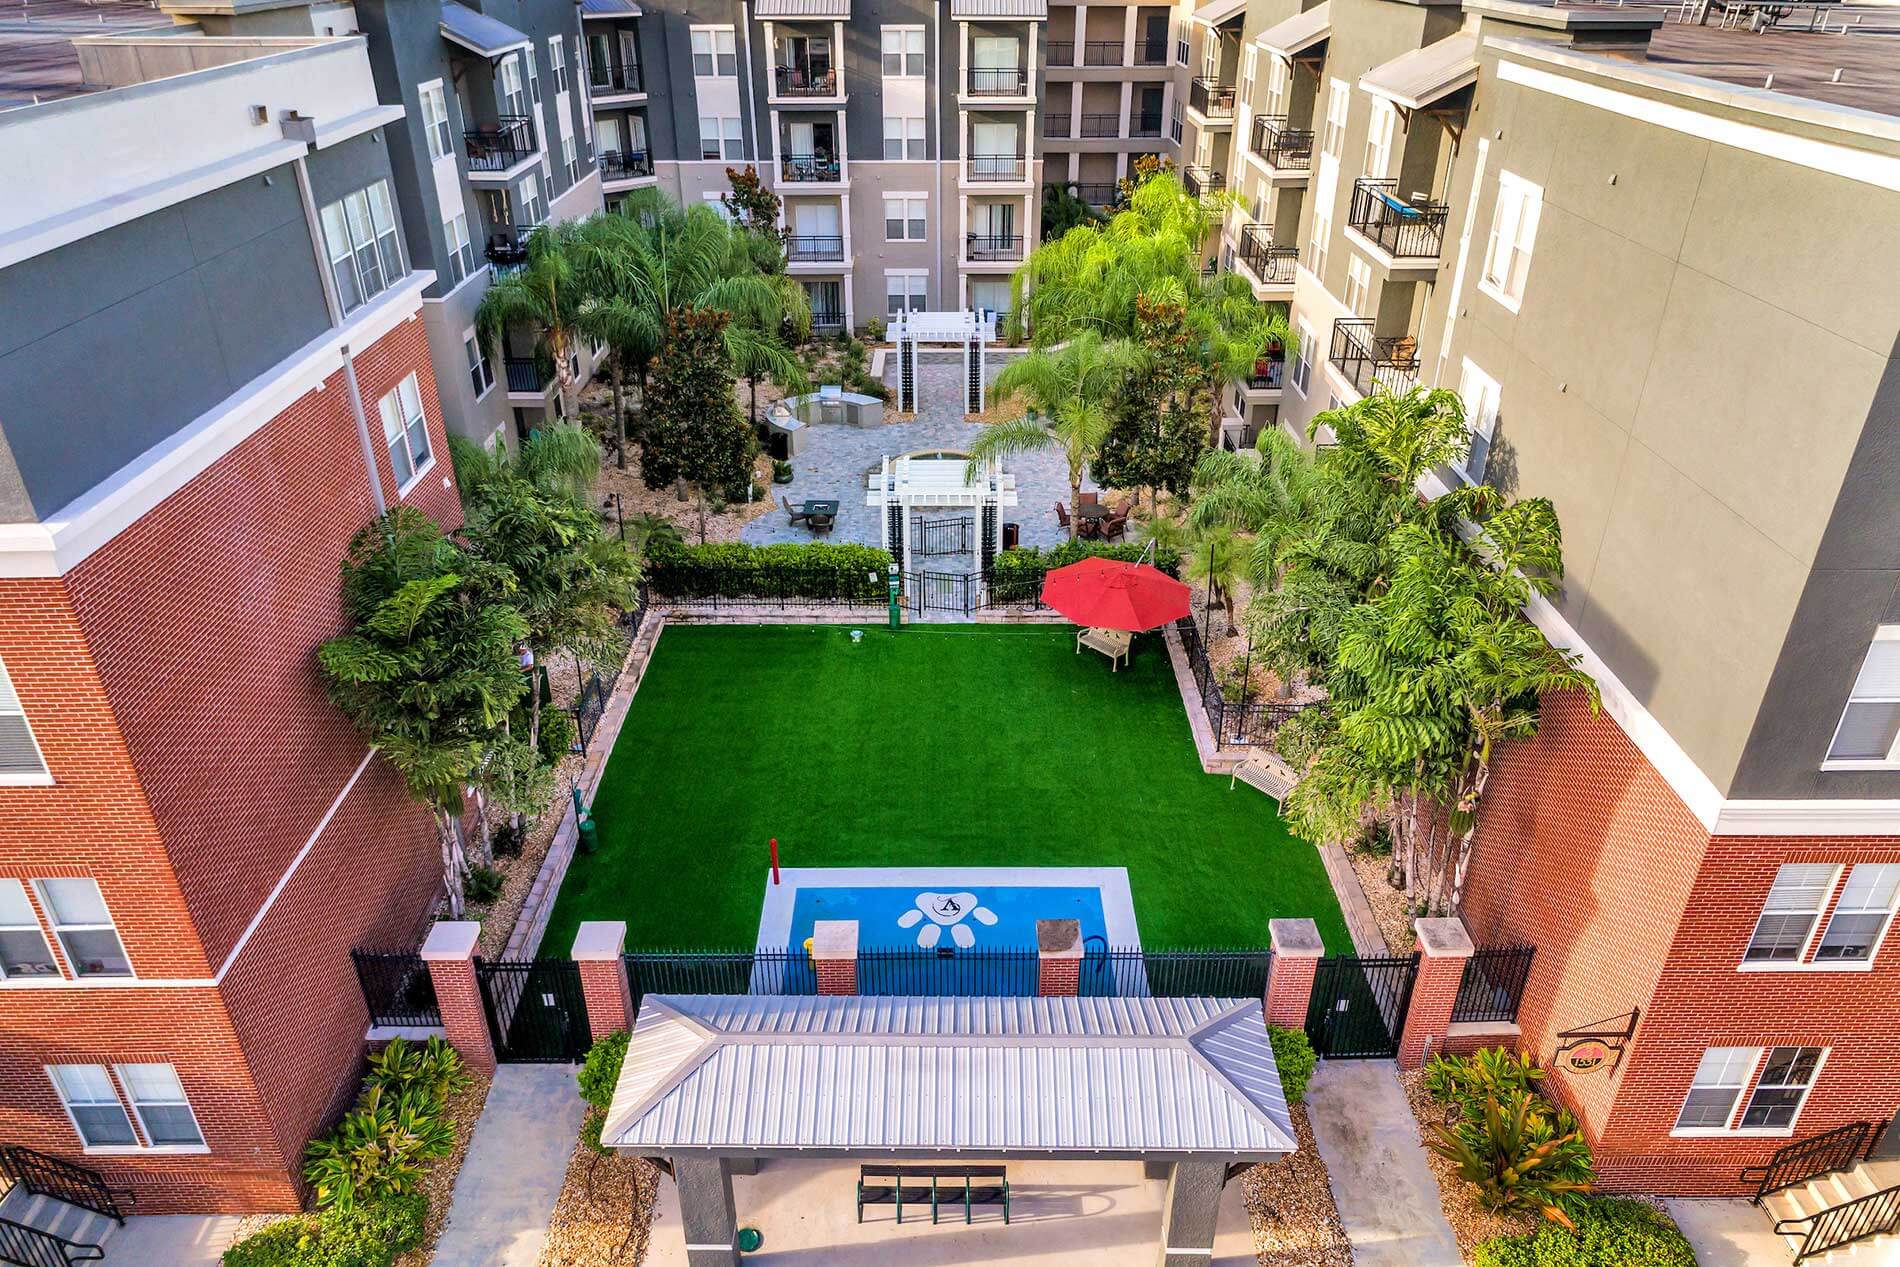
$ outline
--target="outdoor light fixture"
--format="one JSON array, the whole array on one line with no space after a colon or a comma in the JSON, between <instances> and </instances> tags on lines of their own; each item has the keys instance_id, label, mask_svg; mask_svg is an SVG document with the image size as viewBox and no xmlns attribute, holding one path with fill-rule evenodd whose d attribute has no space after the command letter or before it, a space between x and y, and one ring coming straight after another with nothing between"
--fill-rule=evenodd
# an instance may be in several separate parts
<instances>
[{"instance_id":1,"label":"outdoor light fixture","mask_svg":"<svg viewBox=\"0 0 1900 1267\"><path fill-rule=\"evenodd\" d=\"M851 640L854 645L861 642L864 635L862 629L853 629L850 633Z\"/></svg>"}]
</instances>

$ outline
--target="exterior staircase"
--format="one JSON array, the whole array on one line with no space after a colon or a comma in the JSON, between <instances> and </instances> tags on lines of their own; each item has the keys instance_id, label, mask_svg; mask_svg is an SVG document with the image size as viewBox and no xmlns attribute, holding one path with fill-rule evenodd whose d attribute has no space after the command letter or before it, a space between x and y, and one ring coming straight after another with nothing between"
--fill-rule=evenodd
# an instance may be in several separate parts
<instances>
[{"instance_id":1,"label":"exterior staircase","mask_svg":"<svg viewBox=\"0 0 1900 1267\"><path fill-rule=\"evenodd\" d=\"M28 1192L23 1184L15 1183L0 1202L0 1263L25 1267L60 1267L104 1260L104 1245L119 1225L116 1219L49 1196Z\"/></svg>"},{"instance_id":2,"label":"exterior staircase","mask_svg":"<svg viewBox=\"0 0 1900 1267\"><path fill-rule=\"evenodd\" d=\"M1744 1172L1743 1179L1758 1184L1755 1200L1774 1221L1774 1231L1788 1242L1795 1264L1860 1264L1869 1267L1900 1267L1900 1158L1888 1157L1880 1147L1887 1123L1859 1122L1783 1147L1766 1166Z\"/></svg>"}]
</instances>

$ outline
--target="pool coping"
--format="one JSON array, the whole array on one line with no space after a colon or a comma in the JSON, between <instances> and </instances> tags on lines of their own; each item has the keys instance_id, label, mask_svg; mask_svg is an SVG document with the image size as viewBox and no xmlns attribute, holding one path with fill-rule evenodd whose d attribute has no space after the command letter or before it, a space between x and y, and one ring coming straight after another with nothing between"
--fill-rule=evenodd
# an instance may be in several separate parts
<instances>
[{"instance_id":1,"label":"pool coping","mask_svg":"<svg viewBox=\"0 0 1900 1267\"><path fill-rule=\"evenodd\" d=\"M1126 867L805 867L780 869L782 883L774 886L768 869L756 948L762 951L787 950L793 912L800 880L808 887L923 888L957 886L1096 888L1101 896L1105 932L1112 950L1139 950L1141 945Z\"/></svg>"}]
</instances>

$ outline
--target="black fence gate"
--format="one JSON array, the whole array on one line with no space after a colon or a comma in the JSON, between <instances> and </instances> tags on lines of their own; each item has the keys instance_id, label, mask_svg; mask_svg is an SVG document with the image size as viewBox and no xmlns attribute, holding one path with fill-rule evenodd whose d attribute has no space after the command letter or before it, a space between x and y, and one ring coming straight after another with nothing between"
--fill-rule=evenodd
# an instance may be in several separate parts
<instances>
[{"instance_id":1,"label":"black fence gate","mask_svg":"<svg viewBox=\"0 0 1900 1267\"><path fill-rule=\"evenodd\" d=\"M973 549L973 520L967 516L957 516L930 520L916 515L912 520L912 554L917 557L970 553Z\"/></svg>"},{"instance_id":2,"label":"black fence gate","mask_svg":"<svg viewBox=\"0 0 1900 1267\"><path fill-rule=\"evenodd\" d=\"M529 961L477 961L476 972L497 1060L506 1063L559 1063L580 1060L590 1043L589 1027L578 963L571 960L542 959Z\"/></svg>"},{"instance_id":3,"label":"black fence gate","mask_svg":"<svg viewBox=\"0 0 1900 1267\"><path fill-rule=\"evenodd\" d=\"M913 612L922 613L938 611L966 614L976 611L983 603L984 579L980 574L927 571L904 573L906 603Z\"/></svg>"},{"instance_id":4,"label":"black fence gate","mask_svg":"<svg viewBox=\"0 0 1900 1267\"><path fill-rule=\"evenodd\" d=\"M607 692L598 673L594 673L584 683L572 712L576 723L576 737L569 750L574 753L586 754L604 711Z\"/></svg>"},{"instance_id":5,"label":"black fence gate","mask_svg":"<svg viewBox=\"0 0 1900 1267\"><path fill-rule=\"evenodd\" d=\"M1388 1058L1397 1053L1420 958L1416 953L1407 956L1369 957L1343 956L1323 959L1318 963L1305 1029L1318 1055L1334 1058Z\"/></svg>"}]
</instances>

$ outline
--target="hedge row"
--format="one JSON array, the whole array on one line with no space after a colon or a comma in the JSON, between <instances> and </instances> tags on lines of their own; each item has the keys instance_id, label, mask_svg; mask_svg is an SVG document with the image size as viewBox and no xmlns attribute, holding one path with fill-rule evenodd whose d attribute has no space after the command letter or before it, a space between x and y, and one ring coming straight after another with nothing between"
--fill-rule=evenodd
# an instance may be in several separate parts
<instances>
[{"instance_id":1,"label":"hedge row","mask_svg":"<svg viewBox=\"0 0 1900 1267\"><path fill-rule=\"evenodd\" d=\"M840 543L783 543L759 546L737 541L699 545L663 544L650 551L645 564L646 577L654 593L671 599L762 597L799 597L854 601L880 605L886 600L890 554L874 547Z\"/></svg>"},{"instance_id":2,"label":"hedge row","mask_svg":"<svg viewBox=\"0 0 1900 1267\"><path fill-rule=\"evenodd\" d=\"M1045 573L1092 556L1133 562L1140 559L1148 547L1137 543L1086 542L1077 540L1049 548L1025 547L1004 551L997 556L993 565L991 589L994 594L1015 598L1038 596ZM1178 575L1180 560L1178 551L1171 547L1155 546L1153 561L1160 570L1171 576Z\"/></svg>"}]
</instances>

